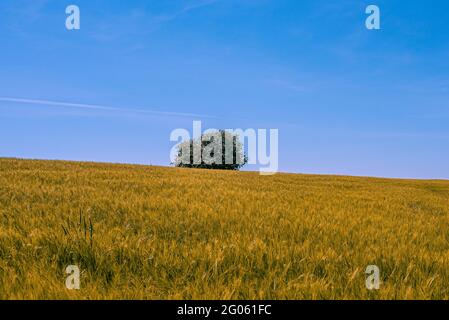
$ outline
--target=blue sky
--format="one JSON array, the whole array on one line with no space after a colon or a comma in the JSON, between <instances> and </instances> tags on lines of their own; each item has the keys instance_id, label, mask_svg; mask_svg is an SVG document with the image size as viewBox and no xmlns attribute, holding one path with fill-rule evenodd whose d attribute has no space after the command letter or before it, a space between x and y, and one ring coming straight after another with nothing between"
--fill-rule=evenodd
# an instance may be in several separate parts
<instances>
[{"instance_id":1,"label":"blue sky","mask_svg":"<svg viewBox=\"0 0 449 320\"><path fill-rule=\"evenodd\" d=\"M0 157L80 160L168 165L171 147L170 132L177 128L192 129L192 120L203 120L203 128L279 128L279 171L308 173L420 178L449 178L449 1L417 1L245 0L132 1L78 0L2 0L0 4ZM81 30L69 31L65 29L65 8L71 4L79 5L81 12ZM365 8L371 4L379 5L381 12L381 30L367 30Z\"/></svg>"}]
</instances>

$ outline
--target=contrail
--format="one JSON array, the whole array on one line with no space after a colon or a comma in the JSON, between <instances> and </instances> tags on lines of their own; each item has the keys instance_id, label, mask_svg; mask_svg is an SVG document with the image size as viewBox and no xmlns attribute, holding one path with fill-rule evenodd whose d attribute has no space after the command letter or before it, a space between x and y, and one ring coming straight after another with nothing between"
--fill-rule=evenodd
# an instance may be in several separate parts
<instances>
[{"instance_id":1,"label":"contrail","mask_svg":"<svg viewBox=\"0 0 449 320\"><path fill-rule=\"evenodd\" d=\"M172 112L156 111L141 109L123 108L100 105L65 102L45 100L29 99L20 98L4 97L0 97L0 102L7 102L27 104L38 105L42 105L58 107L62 107L82 109L95 110L107 111L114 112L137 113L149 115L169 116L188 117L193 118L197 117L206 118L218 118L210 115L188 113Z\"/></svg>"}]
</instances>

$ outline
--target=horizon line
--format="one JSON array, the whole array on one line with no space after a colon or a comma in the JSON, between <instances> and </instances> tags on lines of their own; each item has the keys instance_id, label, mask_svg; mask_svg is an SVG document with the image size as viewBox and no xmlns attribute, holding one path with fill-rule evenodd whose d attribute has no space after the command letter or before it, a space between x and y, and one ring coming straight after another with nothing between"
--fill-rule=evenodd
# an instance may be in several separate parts
<instances>
[{"instance_id":1,"label":"horizon line","mask_svg":"<svg viewBox=\"0 0 449 320\"><path fill-rule=\"evenodd\" d=\"M271 176L275 176L279 174L286 175L318 176L341 177L373 179L388 180L423 181L434 181L449 182L449 178L427 178L399 177L377 176L360 175L332 173L316 173L296 172L280 171ZM172 168L178 168L170 165L151 164L147 164L138 162L123 162L103 161L83 160L63 159L55 158L51 159L43 158L25 158L10 156L0 156L0 160L10 160L37 161L46 162L50 161L61 162L84 163L97 164L124 165L149 167ZM231 172L240 172L255 173L259 174L259 171L246 170L236 170ZM229 172L228 170L192 168L198 170L215 170L225 172ZM179 168L182 169L193 169L191 168Z\"/></svg>"}]
</instances>

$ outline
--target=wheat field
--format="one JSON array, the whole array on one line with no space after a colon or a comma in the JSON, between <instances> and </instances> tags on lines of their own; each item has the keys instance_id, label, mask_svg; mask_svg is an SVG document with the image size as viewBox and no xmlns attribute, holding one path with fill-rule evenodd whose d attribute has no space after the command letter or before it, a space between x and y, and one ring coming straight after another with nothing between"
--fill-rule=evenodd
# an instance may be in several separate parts
<instances>
[{"instance_id":1,"label":"wheat field","mask_svg":"<svg viewBox=\"0 0 449 320\"><path fill-rule=\"evenodd\" d=\"M426 181L287 174L264 176L249 172L230 172L131 165L0 159L0 299L449 299L449 181ZM365 285L365 267L376 264L380 270L381 283L379 290L368 290ZM78 265L81 271L80 290L68 290L65 285L67 265Z\"/></svg>"}]
</instances>

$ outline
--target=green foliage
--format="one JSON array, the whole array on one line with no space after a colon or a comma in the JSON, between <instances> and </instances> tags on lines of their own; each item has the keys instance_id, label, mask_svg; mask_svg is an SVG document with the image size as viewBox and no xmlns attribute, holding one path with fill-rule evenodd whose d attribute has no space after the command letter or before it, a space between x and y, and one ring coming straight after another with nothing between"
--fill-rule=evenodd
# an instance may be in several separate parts
<instances>
[{"instance_id":1,"label":"green foliage","mask_svg":"<svg viewBox=\"0 0 449 320\"><path fill-rule=\"evenodd\" d=\"M244 153L243 145L238 135L220 129L219 131L206 133L195 139L191 139L182 143L178 147L178 153L174 164L178 167L205 169L238 170L244 166L248 162L248 158Z\"/></svg>"}]
</instances>

